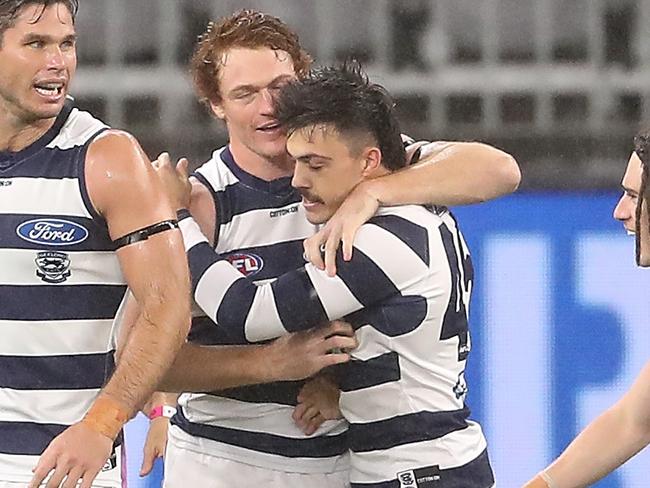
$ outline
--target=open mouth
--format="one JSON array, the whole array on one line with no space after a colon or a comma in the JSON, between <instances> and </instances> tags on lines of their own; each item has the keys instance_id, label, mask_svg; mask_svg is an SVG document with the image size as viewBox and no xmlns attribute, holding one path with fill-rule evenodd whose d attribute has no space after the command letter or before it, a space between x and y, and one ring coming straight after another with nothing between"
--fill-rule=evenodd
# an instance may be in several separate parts
<instances>
[{"instance_id":1,"label":"open mouth","mask_svg":"<svg viewBox=\"0 0 650 488\"><path fill-rule=\"evenodd\" d=\"M35 91L44 97L51 98L57 98L61 96L63 92L64 84L60 82L52 82L50 83L38 83L34 85Z\"/></svg>"},{"instance_id":2,"label":"open mouth","mask_svg":"<svg viewBox=\"0 0 650 488\"><path fill-rule=\"evenodd\" d=\"M277 130L281 127L280 126L277 122L273 122L261 126L257 128L258 131L265 132L272 132Z\"/></svg>"},{"instance_id":3,"label":"open mouth","mask_svg":"<svg viewBox=\"0 0 650 488\"><path fill-rule=\"evenodd\" d=\"M318 200L311 200L303 196L302 199L302 205L307 209L311 209L323 203L322 201Z\"/></svg>"}]
</instances>

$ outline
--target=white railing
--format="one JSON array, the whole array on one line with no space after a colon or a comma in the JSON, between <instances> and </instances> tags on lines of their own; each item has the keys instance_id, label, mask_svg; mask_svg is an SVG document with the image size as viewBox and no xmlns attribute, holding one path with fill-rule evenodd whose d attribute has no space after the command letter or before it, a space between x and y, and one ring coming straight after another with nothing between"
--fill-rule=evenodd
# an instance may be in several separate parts
<instances>
[{"instance_id":1,"label":"white railing","mask_svg":"<svg viewBox=\"0 0 650 488\"><path fill-rule=\"evenodd\" d=\"M367 67L373 78L386 86L397 97L414 94L429 100L432 108L427 115L425 127L436 132L450 128L450 121L443 108L449 96L475 95L480 101L479 122L470 125L482 134L510 133L519 129L551 134L563 125L553 115L553 96L566 94L584 96L587 102L586 118L579 123L581 130L596 132L610 131L616 123L612 116L622 95L636 96L641 100L640 120L650 120L650 0L635 1L637 17L631 51L638 62L633 68L605 63L604 12L618 4L615 0L399 0L405 7L427 10L431 17L424 38L430 41L421 50L430 69L395 71L392 67L391 14L398 0L263 0L244 2L229 0L84 0L78 24L83 51L84 38L92 38L91 46L105 62L100 65L80 67L74 91L78 97L98 97L105 100L108 121L119 126L125 125L126 100L138 96L155 97L159 111L157 120L150 121L154 130L168 133L193 124L192 131L204 131L201 121L188 112L194 95L184 66L176 62L182 35L186 35L187 11L192 9L214 18L244 6L266 10L287 20L301 33L305 45L317 54L319 63L333 63L339 54L357 43L366 43L371 50L371 62ZM532 97L534 115L529 123L510 125L499 112L503 96L520 94ZM574 36L578 42L581 35L585 38L586 59L573 64L554 61L553 50L559 39ZM454 50L463 43L474 44L482 56L477 63L460 64L453 59ZM533 52L533 62L504 62L500 57L504 48L517 47L518 43ZM131 65L124 62L126 53L141 48L153 50L157 61L147 65ZM515 19L505 17L510 11L521 14L521 21L531 24L522 29ZM619 122L624 131L639 121L623 121Z\"/></svg>"}]
</instances>

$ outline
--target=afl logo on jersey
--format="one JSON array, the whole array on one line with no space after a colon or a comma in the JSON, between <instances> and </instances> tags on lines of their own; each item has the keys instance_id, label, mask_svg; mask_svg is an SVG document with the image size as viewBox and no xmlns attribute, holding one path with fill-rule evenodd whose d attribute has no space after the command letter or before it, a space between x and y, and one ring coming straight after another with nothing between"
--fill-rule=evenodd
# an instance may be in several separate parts
<instances>
[{"instance_id":1,"label":"afl logo on jersey","mask_svg":"<svg viewBox=\"0 0 650 488\"><path fill-rule=\"evenodd\" d=\"M37 268L36 273L44 282L57 284L66 281L71 274L69 269L70 265L70 261L68 255L65 253L53 251L46 251L44 252L38 252L35 260Z\"/></svg>"},{"instance_id":2,"label":"afl logo on jersey","mask_svg":"<svg viewBox=\"0 0 650 488\"><path fill-rule=\"evenodd\" d=\"M88 236L88 230L79 224L65 220L59 219L35 219L22 223L16 230L18 236L26 241L38 244L45 244L49 246L67 246L77 244L83 242Z\"/></svg>"},{"instance_id":3,"label":"afl logo on jersey","mask_svg":"<svg viewBox=\"0 0 650 488\"><path fill-rule=\"evenodd\" d=\"M263 267L263 260L259 256L252 254L237 253L227 256L226 258L237 270L246 276L251 276L257 274Z\"/></svg>"}]
</instances>

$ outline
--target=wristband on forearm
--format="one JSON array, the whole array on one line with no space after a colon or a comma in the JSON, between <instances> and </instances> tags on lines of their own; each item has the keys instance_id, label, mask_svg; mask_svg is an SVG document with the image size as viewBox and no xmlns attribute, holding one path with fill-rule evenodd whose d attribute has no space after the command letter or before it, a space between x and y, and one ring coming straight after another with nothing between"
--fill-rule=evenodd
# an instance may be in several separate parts
<instances>
[{"instance_id":1,"label":"wristband on forearm","mask_svg":"<svg viewBox=\"0 0 650 488\"><path fill-rule=\"evenodd\" d=\"M84 424L93 430L115 441L123 426L129 419L129 414L127 410L117 402L109 398L102 397L96 399L82 420Z\"/></svg>"},{"instance_id":2,"label":"wristband on forearm","mask_svg":"<svg viewBox=\"0 0 650 488\"><path fill-rule=\"evenodd\" d=\"M158 405L151 410L148 416L151 421L159 417L171 418L172 416L176 414L177 410L175 407L167 405Z\"/></svg>"}]
</instances>

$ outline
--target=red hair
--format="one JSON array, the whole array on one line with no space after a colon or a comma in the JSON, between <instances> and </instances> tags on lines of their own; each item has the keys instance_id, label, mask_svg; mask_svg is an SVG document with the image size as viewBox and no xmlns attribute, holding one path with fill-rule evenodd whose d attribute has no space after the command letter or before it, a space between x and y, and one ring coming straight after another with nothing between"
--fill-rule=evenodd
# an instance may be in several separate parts
<instances>
[{"instance_id":1,"label":"red hair","mask_svg":"<svg viewBox=\"0 0 650 488\"><path fill-rule=\"evenodd\" d=\"M251 10L241 10L228 17L224 17L217 22L210 22L205 32L200 36L191 60L190 69L196 90L200 100L205 103L218 103L222 101L222 95L220 91L219 78L223 55L231 48L248 48L252 49L265 48L284 51L290 55L296 75L301 77L307 74L312 62L312 58L300 45L298 35L279 19L270 15Z\"/></svg>"}]
</instances>

